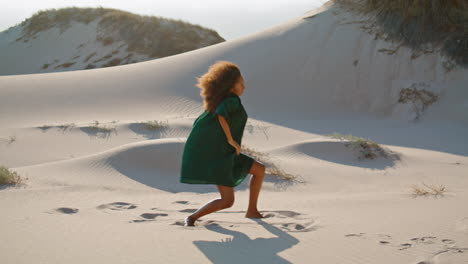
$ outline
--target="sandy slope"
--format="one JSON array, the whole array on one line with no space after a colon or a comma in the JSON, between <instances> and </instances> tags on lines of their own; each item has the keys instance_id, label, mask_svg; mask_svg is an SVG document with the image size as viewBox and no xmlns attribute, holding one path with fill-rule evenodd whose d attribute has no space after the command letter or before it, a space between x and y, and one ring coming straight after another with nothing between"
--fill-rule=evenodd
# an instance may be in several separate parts
<instances>
[{"instance_id":1,"label":"sandy slope","mask_svg":"<svg viewBox=\"0 0 468 264\"><path fill-rule=\"evenodd\" d=\"M253 35L187 53L152 61L104 69L70 72L0 77L0 161L29 179L24 187L0 189L1 227L0 258L2 263L155 263L465 263L468 259L468 212L465 208L468 195L468 141L468 116L467 71L459 69L446 73L441 65L443 59L432 53L410 61L410 52L402 48L392 56L377 51L390 45L360 31L351 15L329 5L287 23ZM214 186L188 185L178 183L182 150L194 120L202 111L198 88L194 87L195 77L205 72L209 65L219 59L231 60L241 67L247 87L241 99L249 115L243 145L264 153L268 161L299 177L300 182L287 183L268 174L260 198L260 209L267 217L262 222L243 218L248 199L248 180L237 188L235 205L231 208L202 218L194 229L180 226L184 217L207 201L218 196ZM325 135L334 132L371 138L398 155L399 159L358 160L357 155L342 142ZM418 122L411 121L416 114L411 105L397 103L399 89L421 82L429 89L440 94L441 99L425 111ZM423 183L445 185L448 191L444 196L412 197L410 186ZM169 127L154 131L147 130L140 122L155 120L168 120ZM109 132L96 132L89 127L96 120L115 128ZM76 125L68 129L39 127L43 125L57 126L71 123Z\"/></svg>"}]
</instances>

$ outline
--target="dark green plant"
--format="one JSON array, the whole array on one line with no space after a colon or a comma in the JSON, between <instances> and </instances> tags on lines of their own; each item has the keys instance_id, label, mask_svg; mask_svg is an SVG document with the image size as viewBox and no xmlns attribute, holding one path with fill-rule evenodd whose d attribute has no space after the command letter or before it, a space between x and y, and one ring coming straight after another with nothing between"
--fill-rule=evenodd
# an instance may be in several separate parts
<instances>
[{"instance_id":1,"label":"dark green plant","mask_svg":"<svg viewBox=\"0 0 468 264\"><path fill-rule=\"evenodd\" d=\"M22 179L18 173L14 171L9 170L8 168L4 166L0 166L0 185L7 184L20 184L22 183Z\"/></svg>"}]
</instances>

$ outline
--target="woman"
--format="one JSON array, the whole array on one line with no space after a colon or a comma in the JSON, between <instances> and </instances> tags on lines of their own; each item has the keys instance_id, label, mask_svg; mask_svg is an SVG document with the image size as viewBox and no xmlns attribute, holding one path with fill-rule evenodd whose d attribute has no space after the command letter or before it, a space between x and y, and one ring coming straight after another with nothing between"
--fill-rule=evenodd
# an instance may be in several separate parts
<instances>
[{"instance_id":1,"label":"woman","mask_svg":"<svg viewBox=\"0 0 468 264\"><path fill-rule=\"evenodd\" d=\"M204 101L203 106L205 110L194 122L191 132L187 139L183 152L180 182L192 184L216 184L222 198L215 199L207 203L185 219L185 226L193 226L197 219L212 212L231 207L234 202L234 187L240 184L248 174L252 174L250 181L250 191L249 204L245 217L252 218L263 218L256 207L265 172L265 166L249 156L240 153L240 147L244 128L248 117L241 103L240 97L245 89L244 80L237 65L227 61L218 61L210 66L208 72L199 78L196 86L201 89L200 94Z\"/></svg>"}]
</instances>

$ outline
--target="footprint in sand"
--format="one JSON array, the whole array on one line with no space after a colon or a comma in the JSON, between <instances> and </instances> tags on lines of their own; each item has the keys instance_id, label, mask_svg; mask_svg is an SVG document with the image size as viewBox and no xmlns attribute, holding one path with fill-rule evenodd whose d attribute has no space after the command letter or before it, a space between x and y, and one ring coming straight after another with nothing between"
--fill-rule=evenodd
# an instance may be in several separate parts
<instances>
[{"instance_id":1,"label":"footprint in sand","mask_svg":"<svg viewBox=\"0 0 468 264\"><path fill-rule=\"evenodd\" d=\"M347 237L363 237L361 236L365 235L365 233L351 233L349 234L344 235Z\"/></svg>"},{"instance_id":2,"label":"footprint in sand","mask_svg":"<svg viewBox=\"0 0 468 264\"><path fill-rule=\"evenodd\" d=\"M218 225L219 224L215 222L217 221L211 220L203 220L198 219L195 223L195 227L200 226L214 225ZM173 223L170 225L184 226L185 222L183 221L177 221ZM188 227L191 228L195 228L193 227ZM233 226L232 224L231 226Z\"/></svg>"},{"instance_id":3,"label":"footprint in sand","mask_svg":"<svg viewBox=\"0 0 468 264\"><path fill-rule=\"evenodd\" d=\"M316 224L314 221L303 224L295 223L284 223L279 225L278 227L279 227L285 231L290 232L307 232L315 230L317 225ZM272 224L276 226L278 225L276 224Z\"/></svg>"},{"instance_id":4,"label":"footprint in sand","mask_svg":"<svg viewBox=\"0 0 468 264\"><path fill-rule=\"evenodd\" d=\"M398 247L399 250L405 250L413 246L412 245L411 243L402 243L404 244L400 244Z\"/></svg>"},{"instance_id":5,"label":"footprint in sand","mask_svg":"<svg viewBox=\"0 0 468 264\"><path fill-rule=\"evenodd\" d=\"M412 241L413 241L417 243L430 244L434 244L435 242L436 237L432 236L424 236L426 237L422 237L418 238L418 237L410 239Z\"/></svg>"},{"instance_id":6,"label":"footprint in sand","mask_svg":"<svg viewBox=\"0 0 468 264\"><path fill-rule=\"evenodd\" d=\"M293 219L293 221L284 222L282 223L270 223L273 225L287 232L307 232L315 230L318 226L318 222L316 220L312 220L308 217L305 216L301 213L296 212L287 210L280 210L276 211L262 211L264 218L268 219L272 218L273 219Z\"/></svg>"},{"instance_id":7,"label":"footprint in sand","mask_svg":"<svg viewBox=\"0 0 468 264\"><path fill-rule=\"evenodd\" d=\"M393 246L391 241L392 239L393 238L389 235L385 234L377 234L378 240L377 238L378 243L382 245L386 245ZM347 237L352 237L367 238L367 237L366 233L361 233L352 233L344 235ZM404 243L397 246L399 250L404 250L409 248L413 245L410 243Z\"/></svg>"},{"instance_id":8,"label":"footprint in sand","mask_svg":"<svg viewBox=\"0 0 468 264\"><path fill-rule=\"evenodd\" d=\"M445 244L447 245L451 245L455 244L455 241L454 241L450 239L444 239L440 240Z\"/></svg>"},{"instance_id":9,"label":"footprint in sand","mask_svg":"<svg viewBox=\"0 0 468 264\"><path fill-rule=\"evenodd\" d=\"M392 243L389 240L393 239L392 238L390 235L385 234L378 234L379 240L380 238L379 243L384 245Z\"/></svg>"},{"instance_id":10,"label":"footprint in sand","mask_svg":"<svg viewBox=\"0 0 468 264\"><path fill-rule=\"evenodd\" d=\"M435 236L429 236L415 237L408 239L408 242L398 244L396 243L394 244L391 242L392 238L390 235L384 234L377 234L378 240L377 238L378 243L382 245L386 245L397 248L399 250L406 250L410 248L426 247L433 248L434 245L440 249L434 253L433 258L443 253L447 253L447 257L451 257L459 254L468 253L468 248L457 247L455 241L447 238L439 239ZM366 233L351 233L344 236L349 237L359 237L365 238L373 236L369 235L364 236ZM425 264L434 263L433 260L425 260L416 263L420 264ZM443 248L441 251L439 246Z\"/></svg>"},{"instance_id":11,"label":"footprint in sand","mask_svg":"<svg viewBox=\"0 0 468 264\"><path fill-rule=\"evenodd\" d=\"M136 219L128 222L133 223L139 223L144 222L155 221L156 217L164 216L168 216L168 214L162 213L144 213L140 215L141 219Z\"/></svg>"},{"instance_id":12,"label":"footprint in sand","mask_svg":"<svg viewBox=\"0 0 468 264\"><path fill-rule=\"evenodd\" d=\"M102 210L108 209L111 210L124 210L133 209L137 208L137 206L133 204L124 202L112 202L114 203L109 203L100 205L96 207L97 209Z\"/></svg>"},{"instance_id":13,"label":"footprint in sand","mask_svg":"<svg viewBox=\"0 0 468 264\"><path fill-rule=\"evenodd\" d=\"M189 204L189 201L176 201L172 203L181 204L185 204L183 205Z\"/></svg>"},{"instance_id":14,"label":"footprint in sand","mask_svg":"<svg viewBox=\"0 0 468 264\"><path fill-rule=\"evenodd\" d=\"M180 210L177 212L188 213L193 213L199 209L195 209L191 208L192 209L186 209Z\"/></svg>"},{"instance_id":15,"label":"footprint in sand","mask_svg":"<svg viewBox=\"0 0 468 264\"><path fill-rule=\"evenodd\" d=\"M302 215L302 214L297 212L284 210L281 210L277 211L261 211L266 213L262 214L264 215L264 218L270 218L274 217L279 218L297 218L297 217Z\"/></svg>"},{"instance_id":16,"label":"footprint in sand","mask_svg":"<svg viewBox=\"0 0 468 264\"><path fill-rule=\"evenodd\" d=\"M76 208L61 207L59 208L53 209L52 211L46 212L52 214L56 213L69 214L74 214L78 212L80 210Z\"/></svg>"},{"instance_id":17,"label":"footprint in sand","mask_svg":"<svg viewBox=\"0 0 468 264\"><path fill-rule=\"evenodd\" d=\"M263 215L265 220L271 219L272 221L276 219L281 220L274 222L268 221L270 224L287 232L308 232L316 229L318 225L318 222L307 217L300 213L292 211L284 210L277 211L260 211ZM222 222L224 221L202 220L196 220L196 226L204 226L212 224L216 224L216 222ZM180 210L177 212L186 213L192 213L199 209L188 208L190 209L186 209ZM237 213L242 214L242 217L244 217L245 211L239 211L233 212L227 211L225 212L217 212L220 213ZM177 221L171 224L173 225L184 226L184 221ZM231 223L230 227L242 225L242 223ZM288 221L284 221L284 219L288 219Z\"/></svg>"}]
</instances>

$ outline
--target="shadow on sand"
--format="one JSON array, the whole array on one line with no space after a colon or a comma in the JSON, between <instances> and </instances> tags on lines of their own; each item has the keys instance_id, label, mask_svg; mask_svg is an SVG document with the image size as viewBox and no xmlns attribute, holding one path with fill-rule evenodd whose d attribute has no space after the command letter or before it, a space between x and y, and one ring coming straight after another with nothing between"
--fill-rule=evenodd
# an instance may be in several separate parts
<instances>
[{"instance_id":1,"label":"shadow on sand","mask_svg":"<svg viewBox=\"0 0 468 264\"><path fill-rule=\"evenodd\" d=\"M277 237L270 238L262 238L250 239L248 236L241 232L228 229L216 224L210 224L205 227L209 230L223 234L233 236L221 241L195 241L193 242L208 259L213 263L231 263L235 264L242 263L291 263L277 254L299 243L299 240L274 226L267 223L260 219L252 219L264 227L268 231Z\"/></svg>"}]
</instances>

